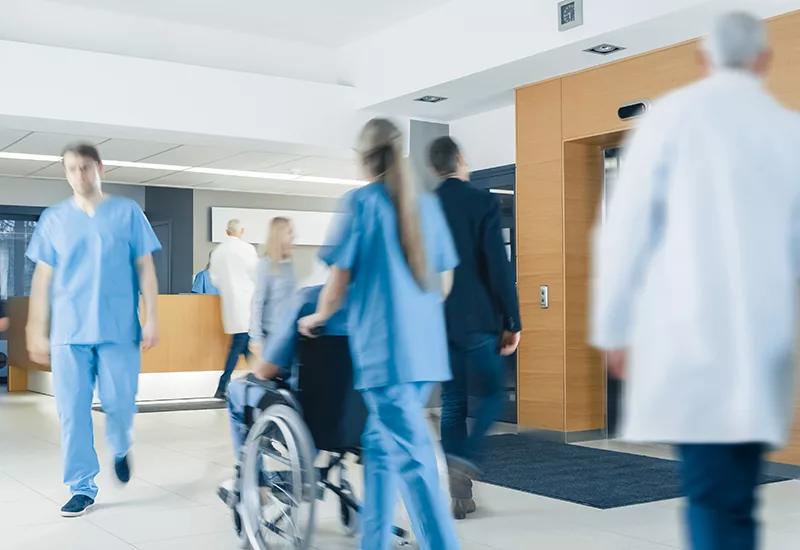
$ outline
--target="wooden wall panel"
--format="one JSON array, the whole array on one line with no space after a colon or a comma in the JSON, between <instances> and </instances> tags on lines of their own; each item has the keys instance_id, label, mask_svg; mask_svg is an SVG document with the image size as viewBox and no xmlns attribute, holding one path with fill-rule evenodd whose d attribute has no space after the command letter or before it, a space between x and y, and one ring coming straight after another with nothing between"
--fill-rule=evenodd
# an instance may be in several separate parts
<instances>
[{"instance_id":1,"label":"wooden wall panel","mask_svg":"<svg viewBox=\"0 0 800 550\"><path fill-rule=\"evenodd\" d=\"M557 160L561 159L562 150L561 137L561 80L557 79L517 90L516 95L517 115L517 167Z\"/></svg>"},{"instance_id":2,"label":"wooden wall panel","mask_svg":"<svg viewBox=\"0 0 800 550\"><path fill-rule=\"evenodd\" d=\"M616 62L562 78L562 132L564 141L627 129L631 125L618 119L617 110L621 105L633 101L645 99L654 100L668 92L702 77L702 68L697 59L695 43L688 43Z\"/></svg>"},{"instance_id":3,"label":"wooden wall panel","mask_svg":"<svg viewBox=\"0 0 800 550\"><path fill-rule=\"evenodd\" d=\"M602 359L602 355L588 345L588 311L591 247L591 233L601 202L604 172L602 148L595 145L568 142L564 144L564 212L565 344L565 391L566 431L570 432L602 429L606 424L605 405L605 378Z\"/></svg>"},{"instance_id":4,"label":"wooden wall panel","mask_svg":"<svg viewBox=\"0 0 800 550\"><path fill-rule=\"evenodd\" d=\"M563 256L562 241L563 229L562 206L563 202L561 160L557 159L547 162L517 167L517 202L525 205L522 216L518 205L517 229L518 233L518 281L523 328L522 342L519 353L518 368L518 408L519 423L525 426L560 431L564 429L563 277ZM539 288L542 284L549 286L550 306L546 311L540 308Z\"/></svg>"},{"instance_id":5,"label":"wooden wall panel","mask_svg":"<svg viewBox=\"0 0 800 550\"><path fill-rule=\"evenodd\" d=\"M768 79L768 87L784 105L794 110L800 110L800 40L798 36L798 25L800 25L800 11L789 15L777 18L769 22L770 36L773 42L774 55L773 66Z\"/></svg>"}]
</instances>

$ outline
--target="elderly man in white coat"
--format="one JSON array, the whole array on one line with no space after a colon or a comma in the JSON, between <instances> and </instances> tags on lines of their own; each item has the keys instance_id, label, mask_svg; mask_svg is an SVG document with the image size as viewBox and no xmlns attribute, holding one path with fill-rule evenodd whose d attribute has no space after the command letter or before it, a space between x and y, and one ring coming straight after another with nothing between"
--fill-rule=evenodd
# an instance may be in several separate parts
<instances>
[{"instance_id":1,"label":"elderly man in white coat","mask_svg":"<svg viewBox=\"0 0 800 550\"><path fill-rule=\"evenodd\" d=\"M225 333L231 335L231 343L223 373L220 378L214 397L226 400L228 383L241 355L249 358L248 344L252 301L256 286L256 270L259 259L254 246L242 240L244 229L238 219L228 221L226 239L212 252L209 263L209 273L212 284L219 289L221 298L222 318Z\"/></svg>"},{"instance_id":2,"label":"elderly man in white coat","mask_svg":"<svg viewBox=\"0 0 800 550\"><path fill-rule=\"evenodd\" d=\"M631 139L605 224L596 233L591 332L594 346L607 350L610 372L627 379L624 436L631 441L676 443L682 462L681 470L688 501L688 533L694 550L749 550L756 547L755 494L765 451L785 445L792 417L799 242L798 203L800 196L800 119L779 105L762 85L771 57L764 23L746 13L730 13L718 19L702 53L711 76L663 98L643 120Z\"/></svg>"}]
</instances>

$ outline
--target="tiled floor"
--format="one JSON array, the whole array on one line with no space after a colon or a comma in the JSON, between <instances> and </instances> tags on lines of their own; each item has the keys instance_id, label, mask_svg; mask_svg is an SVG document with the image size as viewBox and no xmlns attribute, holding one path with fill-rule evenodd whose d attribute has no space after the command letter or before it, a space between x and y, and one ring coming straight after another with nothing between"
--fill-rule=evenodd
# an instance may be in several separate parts
<instances>
[{"instance_id":1,"label":"tiled floor","mask_svg":"<svg viewBox=\"0 0 800 550\"><path fill-rule=\"evenodd\" d=\"M237 546L227 511L214 494L216 486L230 475L232 459L225 411L180 412L144 414L137 416L133 481L125 488L116 485L108 468L109 458L102 438L104 417L96 413L96 437L103 469L98 481L101 490L96 507L82 519L62 519L57 512L69 495L61 483L59 432L52 398L30 394L18 395L0 394L0 548L7 550L234 550ZM463 550L531 549L554 550L660 550L681 547L679 525L680 501L670 501L605 511L597 510L486 485L476 487L480 510L468 520L457 524ZM762 514L766 524L765 549L769 550L795 550L800 547L800 482L786 482L765 487ZM356 542L340 534L334 498L323 502L315 548L333 550L356 548ZM643 453L648 450L623 446L624 450Z\"/></svg>"}]
</instances>

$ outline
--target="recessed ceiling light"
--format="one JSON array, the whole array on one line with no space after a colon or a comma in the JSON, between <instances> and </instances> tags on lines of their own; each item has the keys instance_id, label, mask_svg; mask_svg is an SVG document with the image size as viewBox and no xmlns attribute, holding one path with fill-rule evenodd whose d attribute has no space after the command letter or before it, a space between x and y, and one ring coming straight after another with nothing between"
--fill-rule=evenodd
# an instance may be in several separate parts
<instances>
[{"instance_id":1,"label":"recessed ceiling light","mask_svg":"<svg viewBox=\"0 0 800 550\"><path fill-rule=\"evenodd\" d=\"M438 96L430 95L426 95L419 98L415 99L415 101L429 103L438 103L446 100L449 98Z\"/></svg>"},{"instance_id":2,"label":"recessed ceiling light","mask_svg":"<svg viewBox=\"0 0 800 550\"><path fill-rule=\"evenodd\" d=\"M626 48L618 46L605 43L583 50L588 53L592 53L602 55L607 55L624 50Z\"/></svg>"},{"instance_id":3,"label":"recessed ceiling light","mask_svg":"<svg viewBox=\"0 0 800 550\"><path fill-rule=\"evenodd\" d=\"M110 160L103 160L103 166L132 168L176 172L184 172L260 179L294 181L310 183L337 184L342 185L361 186L369 183L362 180L356 180L318 176L302 176L298 174L273 173L250 171L185 166ZM0 152L0 159L37 161L42 162L59 162L63 159L59 156L20 153Z\"/></svg>"}]
</instances>

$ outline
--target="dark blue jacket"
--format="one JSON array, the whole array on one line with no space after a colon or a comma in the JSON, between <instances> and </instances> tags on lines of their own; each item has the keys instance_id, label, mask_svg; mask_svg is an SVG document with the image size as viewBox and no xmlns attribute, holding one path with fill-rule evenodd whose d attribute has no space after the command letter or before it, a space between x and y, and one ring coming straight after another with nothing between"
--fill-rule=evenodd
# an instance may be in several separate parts
<instances>
[{"instance_id":1,"label":"dark blue jacket","mask_svg":"<svg viewBox=\"0 0 800 550\"><path fill-rule=\"evenodd\" d=\"M502 216L499 202L495 196L458 179L448 179L443 182L436 191L448 222L460 261L454 273L454 286L446 302L446 315L449 340L457 342L472 333L500 334L504 329L515 333L521 330L518 296L510 263L506 254L501 222Z\"/></svg>"}]
</instances>

